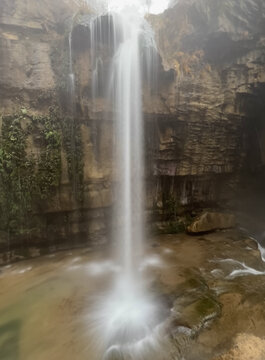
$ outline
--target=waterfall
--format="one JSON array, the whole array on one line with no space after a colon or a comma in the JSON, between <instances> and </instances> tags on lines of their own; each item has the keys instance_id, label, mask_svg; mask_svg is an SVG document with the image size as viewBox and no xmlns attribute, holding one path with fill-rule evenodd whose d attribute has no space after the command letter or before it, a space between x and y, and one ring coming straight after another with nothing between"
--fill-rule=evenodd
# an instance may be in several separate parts
<instances>
[{"instance_id":1,"label":"waterfall","mask_svg":"<svg viewBox=\"0 0 265 360\"><path fill-rule=\"evenodd\" d=\"M98 323L103 324L106 347L106 359L111 359L119 353L124 355L128 352L133 353L132 347L141 340L148 337L157 323L157 306L146 290L141 271L142 251L145 236L144 231L145 226L144 213L144 158L143 141L144 133L143 110L143 83L151 84L152 72L151 66L155 63L155 55L153 35L143 16L138 13L135 8L130 7L118 14L110 13L91 18L88 25L89 30L90 56L91 90L93 113L98 113L97 102L101 97L112 114L115 174L113 224L113 242L115 246L115 257L121 270L117 277L111 293L104 300L100 310ZM110 114L106 113L107 120Z\"/></svg>"},{"instance_id":2,"label":"waterfall","mask_svg":"<svg viewBox=\"0 0 265 360\"><path fill-rule=\"evenodd\" d=\"M89 28L92 106L94 114L98 111L97 102L99 98L103 98L111 110L114 127L114 156L116 185L114 190L115 194L115 205L113 215L113 240L117 243L118 257L127 274L132 275L139 263L144 234L144 213L143 209L144 199L144 193L143 189L144 177L143 132L142 97L143 77L150 86L152 72L151 68L156 58L155 45L152 32L143 17L134 8L130 8L130 10L119 14L111 13L92 18L88 25Z\"/></svg>"},{"instance_id":3,"label":"waterfall","mask_svg":"<svg viewBox=\"0 0 265 360\"><path fill-rule=\"evenodd\" d=\"M131 276L137 264L137 258L140 254L140 250L143 239L143 228L144 220L143 205L144 201L143 186L143 130L142 107L142 97L140 53L141 18L133 13L121 17L120 28L122 41L118 47L115 53L111 68L111 84L110 88L113 89L113 94L115 110L114 111L116 147L117 152L116 157L118 184L116 190L116 197L117 201L114 221L118 224L116 235L119 249L124 268L127 274Z\"/></svg>"}]
</instances>

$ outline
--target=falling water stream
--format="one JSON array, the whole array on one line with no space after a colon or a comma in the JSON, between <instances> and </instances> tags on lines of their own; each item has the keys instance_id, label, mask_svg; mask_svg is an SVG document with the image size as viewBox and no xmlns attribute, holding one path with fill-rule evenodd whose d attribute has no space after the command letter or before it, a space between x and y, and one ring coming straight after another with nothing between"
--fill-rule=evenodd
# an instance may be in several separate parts
<instances>
[{"instance_id":1,"label":"falling water stream","mask_svg":"<svg viewBox=\"0 0 265 360\"><path fill-rule=\"evenodd\" d=\"M143 145L142 136L143 132L142 111L141 71L140 62L140 47L141 19L136 13L130 13L121 17L120 27L122 40L115 54L111 67L111 84L110 88L114 90L115 119L116 129L117 163L117 175L119 179L119 185L116 190L118 201L116 211L115 220L122 219L122 223L118 228L116 236L121 248L121 255L126 275L132 277L134 269L137 265L136 255L140 254L140 247L143 241L143 191L142 187L143 179Z\"/></svg>"},{"instance_id":2,"label":"falling water stream","mask_svg":"<svg viewBox=\"0 0 265 360\"><path fill-rule=\"evenodd\" d=\"M155 43L149 39L152 35L150 31L146 31L147 27L144 19L135 8L130 7L118 14L112 13L93 19L89 26L90 32L92 75L92 95L95 103L97 96L103 96L107 101L112 109L114 129L114 156L116 167L115 206L113 218L113 241L115 245L115 258L121 269L115 280L111 291L103 302L99 314L98 322L104 324L106 343L105 359L111 359L118 356L136 356L135 349L137 348L137 357L142 356L138 343L144 341L149 337L154 327L158 324L156 302L147 294L146 285L141 273L142 249L144 238L144 193L143 188L144 176L142 88L143 56L147 69L152 62L150 48ZM108 72L104 71L102 52L102 47L108 48L110 58Z\"/></svg>"}]
</instances>

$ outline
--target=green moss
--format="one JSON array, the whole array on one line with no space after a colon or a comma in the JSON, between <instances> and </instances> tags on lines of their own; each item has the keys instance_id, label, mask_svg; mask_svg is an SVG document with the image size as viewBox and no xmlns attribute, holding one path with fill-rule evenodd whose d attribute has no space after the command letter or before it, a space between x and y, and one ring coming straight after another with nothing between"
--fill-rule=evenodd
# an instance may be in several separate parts
<instances>
[{"instance_id":1,"label":"green moss","mask_svg":"<svg viewBox=\"0 0 265 360\"><path fill-rule=\"evenodd\" d=\"M181 233L185 232L186 228L184 223L182 221L180 222L170 222L169 229L170 233Z\"/></svg>"},{"instance_id":2,"label":"green moss","mask_svg":"<svg viewBox=\"0 0 265 360\"><path fill-rule=\"evenodd\" d=\"M68 166L68 173L70 181L72 185L73 190L76 200L83 202L83 182L84 174L83 151L81 135L81 129L79 124L74 117L67 117L61 120L61 126L63 138L63 145L66 153Z\"/></svg>"},{"instance_id":3,"label":"green moss","mask_svg":"<svg viewBox=\"0 0 265 360\"><path fill-rule=\"evenodd\" d=\"M165 201L164 210L165 208L165 215L166 215L168 219L175 219L176 216L178 212L179 205L176 199L172 197L171 197Z\"/></svg>"},{"instance_id":4,"label":"green moss","mask_svg":"<svg viewBox=\"0 0 265 360\"><path fill-rule=\"evenodd\" d=\"M219 307L218 303L213 299L209 297L205 297L201 299L196 303L196 308L195 308L199 316L204 317L205 317L213 313L217 312L217 311Z\"/></svg>"},{"instance_id":5,"label":"green moss","mask_svg":"<svg viewBox=\"0 0 265 360\"><path fill-rule=\"evenodd\" d=\"M47 199L51 196L55 189L59 187L60 183L61 175L61 145L60 122L57 113L56 109L51 108L48 116L44 117L33 118L34 122L35 128L42 129L40 133L42 144L42 149L38 163L37 175L36 176L36 181L39 191L39 196L43 199Z\"/></svg>"},{"instance_id":6,"label":"green moss","mask_svg":"<svg viewBox=\"0 0 265 360\"><path fill-rule=\"evenodd\" d=\"M32 198L36 190L35 181L35 165L33 157L27 157L26 150L26 134L21 125L23 119L23 115L7 116L2 118L2 129L0 147L0 226L9 232L16 231L23 231L28 223L28 215L32 208Z\"/></svg>"},{"instance_id":7,"label":"green moss","mask_svg":"<svg viewBox=\"0 0 265 360\"><path fill-rule=\"evenodd\" d=\"M61 175L61 136L59 131L60 127L58 119L55 111L51 109L48 116L34 117L29 116L25 111L20 115L6 116L2 117L2 127L0 147L0 228L10 234L19 234L30 233L30 229L34 226L34 212L43 199L47 199L54 194L55 190L59 187ZM34 156L27 153L27 139L29 134L35 134L40 142L41 153L39 157ZM28 124L25 130L25 123L29 123Z\"/></svg>"},{"instance_id":8,"label":"green moss","mask_svg":"<svg viewBox=\"0 0 265 360\"><path fill-rule=\"evenodd\" d=\"M83 201L83 156L80 125L72 118L62 118L57 108L50 108L48 115L30 116L30 110L22 111L22 107L20 114L2 117L2 125L0 143L0 230L4 231L11 235L30 235L32 231L40 228L40 217L34 214L41 214L41 209L45 208L59 190L61 179L62 164L61 159L62 145L66 151L67 157L69 177L76 200ZM39 149L33 156L27 147L29 135L34 144L34 148ZM41 226L45 226L45 221L41 221Z\"/></svg>"},{"instance_id":9,"label":"green moss","mask_svg":"<svg viewBox=\"0 0 265 360\"><path fill-rule=\"evenodd\" d=\"M193 278L189 278L186 283L188 288L195 289L195 288L198 289L208 289L208 287L206 283L200 278L196 277L191 277Z\"/></svg>"}]
</instances>

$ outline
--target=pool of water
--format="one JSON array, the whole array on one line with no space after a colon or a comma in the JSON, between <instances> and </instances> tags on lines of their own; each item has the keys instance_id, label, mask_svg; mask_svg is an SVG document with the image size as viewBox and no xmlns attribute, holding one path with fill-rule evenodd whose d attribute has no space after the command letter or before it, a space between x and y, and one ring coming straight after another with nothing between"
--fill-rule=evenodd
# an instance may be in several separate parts
<instances>
[{"instance_id":1,"label":"pool of water","mask_svg":"<svg viewBox=\"0 0 265 360\"><path fill-rule=\"evenodd\" d=\"M246 236L233 231L228 231L197 237L192 237L185 235L164 235L152 239L146 248L145 255L137 273L139 278L144 279L146 291L144 298L137 294L133 303L127 302L123 309L123 299L115 295L116 280L122 275L122 269L111 259L110 250L106 246L96 250L82 249L61 252L3 267L0 274L0 360L72 360L129 359L140 360L169 359L204 360L211 359L229 350L238 334L249 334L262 338L265 334L265 265L255 242ZM116 326L125 316L129 324L136 324L136 331L128 332L128 323L124 325L126 329L118 330ZM127 287L123 294L134 293L135 289ZM141 332L137 327L141 323Z\"/></svg>"}]
</instances>

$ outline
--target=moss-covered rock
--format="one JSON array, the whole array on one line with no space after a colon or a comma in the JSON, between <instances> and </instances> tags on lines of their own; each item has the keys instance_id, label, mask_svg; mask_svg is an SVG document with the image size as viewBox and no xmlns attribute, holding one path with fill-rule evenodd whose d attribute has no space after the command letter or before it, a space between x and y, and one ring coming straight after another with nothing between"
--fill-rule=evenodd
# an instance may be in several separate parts
<instances>
[{"instance_id":1,"label":"moss-covered rock","mask_svg":"<svg viewBox=\"0 0 265 360\"><path fill-rule=\"evenodd\" d=\"M29 236L32 232L36 235L46 223L41 220L47 203L51 202L61 188L62 162L62 147L66 147L70 182L73 189L77 187L77 195L78 199L82 198L82 192L83 166L80 140L80 134L76 136L77 129L70 133L64 129L72 128L70 121L59 116L59 110L52 107L47 115L32 115L29 109L22 108L20 113L2 117L1 121L2 125L0 143L0 231L9 234L5 238L7 242L18 236Z\"/></svg>"}]
</instances>

